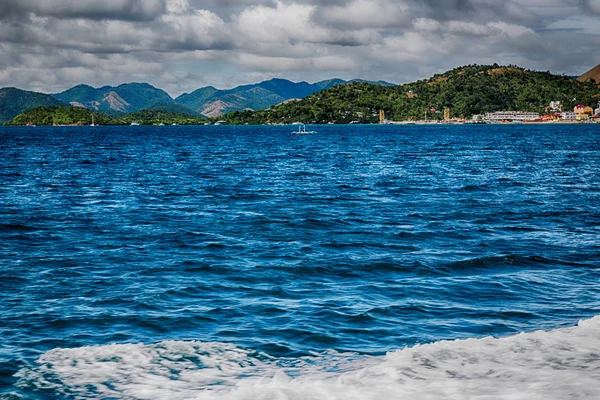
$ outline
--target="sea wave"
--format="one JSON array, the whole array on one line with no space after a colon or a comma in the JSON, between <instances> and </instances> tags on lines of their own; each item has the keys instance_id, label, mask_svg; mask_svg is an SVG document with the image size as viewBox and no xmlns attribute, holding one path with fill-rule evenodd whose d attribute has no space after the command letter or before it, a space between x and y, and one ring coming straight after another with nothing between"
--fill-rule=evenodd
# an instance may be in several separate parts
<instances>
[{"instance_id":1,"label":"sea wave","mask_svg":"<svg viewBox=\"0 0 600 400\"><path fill-rule=\"evenodd\" d=\"M202 400L217 399L259 400L284 399L294 400L389 399L431 400L448 399L595 399L600 397L600 315L592 319L580 321L576 327L526 333L500 338L486 338L436 342L393 351L382 357L331 352L302 358L275 358L263 353L243 349L230 344L175 341L166 341L155 344L124 344L52 350L41 356L33 366L20 370L17 374L19 387L65 398Z\"/></svg>"}]
</instances>

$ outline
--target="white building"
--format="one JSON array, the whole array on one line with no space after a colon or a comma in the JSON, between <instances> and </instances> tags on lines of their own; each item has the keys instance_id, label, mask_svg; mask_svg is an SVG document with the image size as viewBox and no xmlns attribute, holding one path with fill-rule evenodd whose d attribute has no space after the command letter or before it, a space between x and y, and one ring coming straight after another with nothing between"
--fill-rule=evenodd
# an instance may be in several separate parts
<instances>
[{"instance_id":1,"label":"white building","mask_svg":"<svg viewBox=\"0 0 600 400\"><path fill-rule=\"evenodd\" d=\"M598 115L596 116L600 115L600 102L598 103L598 107L599 108L595 109L595 115Z\"/></svg>"},{"instance_id":2,"label":"white building","mask_svg":"<svg viewBox=\"0 0 600 400\"><path fill-rule=\"evenodd\" d=\"M551 111L558 111L558 112L562 111L562 103L559 101L553 101L550 103L550 107Z\"/></svg>"},{"instance_id":3,"label":"white building","mask_svg":"<svg viewBox=\"0 0 600 400\"><path fill-rule=\"evenodd\" d=\"M488 121L530 121L540 119L540 114L531 112L511 111L499 111L501 112L487 113L484 118Z\"/></svg>"},{"instance_id":4,"label":"white building","mask_svg":"<svg viewBox=\"0 0 600 400\"><path fill-rule=\"evenodd\" d=\"M575 121L577 118L577 116L575 112L564 112L562 113L561 114L561 118L562 120L571 121Z\"/></svg>"}]
</instances>

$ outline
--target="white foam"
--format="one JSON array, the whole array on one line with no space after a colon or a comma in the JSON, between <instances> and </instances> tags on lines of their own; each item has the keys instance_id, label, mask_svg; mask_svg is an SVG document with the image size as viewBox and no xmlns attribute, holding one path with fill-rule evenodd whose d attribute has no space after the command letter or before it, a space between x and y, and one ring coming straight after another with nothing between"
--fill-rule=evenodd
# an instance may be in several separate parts
<instances>
[{"instance_id":1,"label":"white foam","mask_svg":"<svg viewBox=\"0 0 600 400\"><path fill-rule=\"evenodd\" d=\"M162 342L154 345L130 344L53 350L41 356L34 368L24 369L18 373L19 385L26 389L44 389L79 399L89 398L194 400L198 399L269 400L329 400L398 399L425 400L455 399L459 400L524 399L600 399L600 316L580 323L576 327L544 332L525 333L500 339L490 338L439 342L391 352L384 357L361 358L349 355L330 353L309 358L280 360L221 343L178 342Z\"/></svg>"}]
</instances>

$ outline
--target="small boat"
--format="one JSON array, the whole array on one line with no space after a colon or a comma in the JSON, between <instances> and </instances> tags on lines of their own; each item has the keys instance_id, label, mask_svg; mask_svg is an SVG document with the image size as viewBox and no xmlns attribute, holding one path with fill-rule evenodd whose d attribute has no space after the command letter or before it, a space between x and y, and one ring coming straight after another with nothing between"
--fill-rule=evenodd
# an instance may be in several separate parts
<instances>
[{"instance_id":1,"label":"small boat","mask_svg":"<svg viewBox=\"0 0 600 400\"><path fill-rule=\"evenodd\" d=\"M132 126L140 126L141 124L137 122L133 122L129 125Z\"/></svg>"},{"instance_id":2,"label":"small boat","mask_svg":"<svg viewBox=\"0 0 600 400\"><path fill-rule=\"evenodd\" d=\"M293 131L292 134L306 135L307 134L315 134L318 132L314 131L307 131L306 129L306 125L302 124L300 124L298 128L298 131Z\"/></svg>"}]
</instances>

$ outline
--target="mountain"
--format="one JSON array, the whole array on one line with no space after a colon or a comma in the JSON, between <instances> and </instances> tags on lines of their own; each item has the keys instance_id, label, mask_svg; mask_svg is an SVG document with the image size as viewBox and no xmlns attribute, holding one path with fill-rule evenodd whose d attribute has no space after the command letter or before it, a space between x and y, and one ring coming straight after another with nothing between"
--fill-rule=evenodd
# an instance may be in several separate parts
<instances>
[{"instance_id":1,"label":"mountain","mask_svg":"<svg viewBox=\"0 0 600 400\"><path fill-rule=\"evenodd\" d=\"M38 107L25 111L14 118L8 125L22 126L31 125L43 126L62 125L90 125L93 121L97 124L104 125L111 124L113 121L107 116L103 114L94 112L84 108L68 106L46 106Z\"/></svg>"},{"instance_id":2,"label":"mountain","mask_svg":"<svg viewBox=\"0 0 600 400\"><path fill-rule=\"evenodd\" d=\"M174 104L173 99L164 91L146 83L128 83L116 87L106 86L97 89L87 85L79 85L60 93L52 95L57 99L63 102L74 106L83 107L98 111L109 112L116 114L122 114L134 112L146 109L158 103L165 104Z\"/></svg>"},{"instance_id":3,"label":"mountain","mask_svg":"<svg viewBox=\"0 0 600 400\"><path fill-rule=\"evenodd\" d=\"M348 83L366 83L374 85L385 86L389 86L389 87L393 86L397 86L396 84L380 80L378 81L371 81L360 79L354 79L347 82Z\"/></svg>"},{"instance_id":4,"label":"mountain","mask_svg":"<svg viewBox=\"0 0 600 400\"><path fill-rule=\"evenodd\" d=\"M34 92L26 91L15 88L4 88L0 90L0 123L8 122L21 113L30 109L41 106L57 106L65 104L49 95Z\"/></svg>"},{"instance_id":5,"label":"mountain","mask_svg":"<svg viewBox=\"0 0 600 400\"><path fill-rule=\"evenodd\" d=\"M117 86L105 86L97 88L87 85L81 84L60 93L49 95L12 88L0 89L0 123L9 121L22 112L40 106L50 106L69 105L101 112L112 118L118 118L128 114L144 110L158 110L185 114L195 117L217 117L236 110L262 110L292 100L302 99L313 94L348 82L341 79L326 80L312 84L305 82L296 83L283 79L273 79L256 84L240 86L229 90L219 90L213 87L205 87L190 93L184 93L175 100L164 91L146 83L130 83ZM386 82L381 81L372 83L385 86L394 85Z\"/></svg>"},{"instance_id":6,"label":"mountain","mask_svg":"<svg viewBox=\"0 0 600 400\"><path fill-rule=\"evenodd\" d=\"M298 98L303 98L310 95L316 91L328 88L331 85L335 84L334 81L330 81L325 88L320 85L316 85L303 82L296 83L283 79L272 79L260 83L256 85L242 86L237 89L241 91L247 88L250 89L257 87L267 90L285 99Z\"/></svg>"},{"instance_id":7,"label":"mountain","mask_svg":"<svg viewBox=\"0 0 600 400\"><path fill-rule=\"evenodd\" d=\"M175 101L176 103L187 107L195 111L199 112L202 107L211 97L215 96L218 92L223 92L211 86L196 90L191 93L185 93L176 98Z\"/></svg>"},{"instance_id":8,"label":"mountain","mask_svg":"<svg viewBox=\"0 0 600 400\"><path fill-rule=\"evenodd\" d=\"M472 65L454 69L443 74L436 75L429 79L398 86L385 86L359 82L337 85L299 101L285 103L269 109L255 112L234 112L222 118L231 123L289 123L297 121L308 123L349 123L353 121L365 123L378 122L380 110L384 110L387 118L395 121L423 119L427 110L429 119L442 119L444 107L450 108L452 116L468 118L476 114L506 110L544 112L551 101L561 101L565 110L571 109L577 104L596 104L595 96L600 95L600 89L595 83L578 81L562 75L527 70L514 66L501 66L497 65Z\"/></svg>"},{"instance_id":9,"label":"mountain","mask_svg":"<svg viewBox=\"0 0 600 400\"><path fill-rule=\"evenodd\" d=\"M303 98L319 90L319 87L304 82L296 83L281 79L274 79L256 84L240 86L230 90L219 90L213 87L207 87L199 89L191 93L185 93L174 100L178 103L209 117L216 117L235 110L257 110L267 108L293 98Z\"/></svg>"},{"instance_id":10,"label":"mountain","mask_svg":"<svg viewBox=\"0 0 600 400\"><path fill-rule=\"evenodd\" d=\"M578 80L582 82L587 82L593 79L597 84L600 84L600 64L589 71L579 77Z\"/></svg>"},{"instance_id":11,"label":"mountain","mask_svg":"<svg viewBox=\"0 0 600 400\"><path fill-rule=\"evenodd\" d=\"M183 105L207 117L217 117L233 111L254 110L264 109L294 99L302 99L315 93L348 82L340 79L333 79L310 84L306 82L294 82L283 79L272 79L257 84L240 86L230 90L219 90L213 87L207 87L199 89L191 93L185 93L175 99L176 103ZM393 85L386 82L379 82L376 84L387 85Z\"/></svg>"},{"instance_id":12,"label":"mountain","mask_svg":"<svg viewBox=\"0 0 600 400\"><path fill-rule=\"evenodd\" d=\"M316 91L320 91L328 89L336 85L345 84L349 82L341 79L336 78L334 79L326 80L314 83L313 86L315 86L318 90Z\"/></svg>"}]
</instances>

